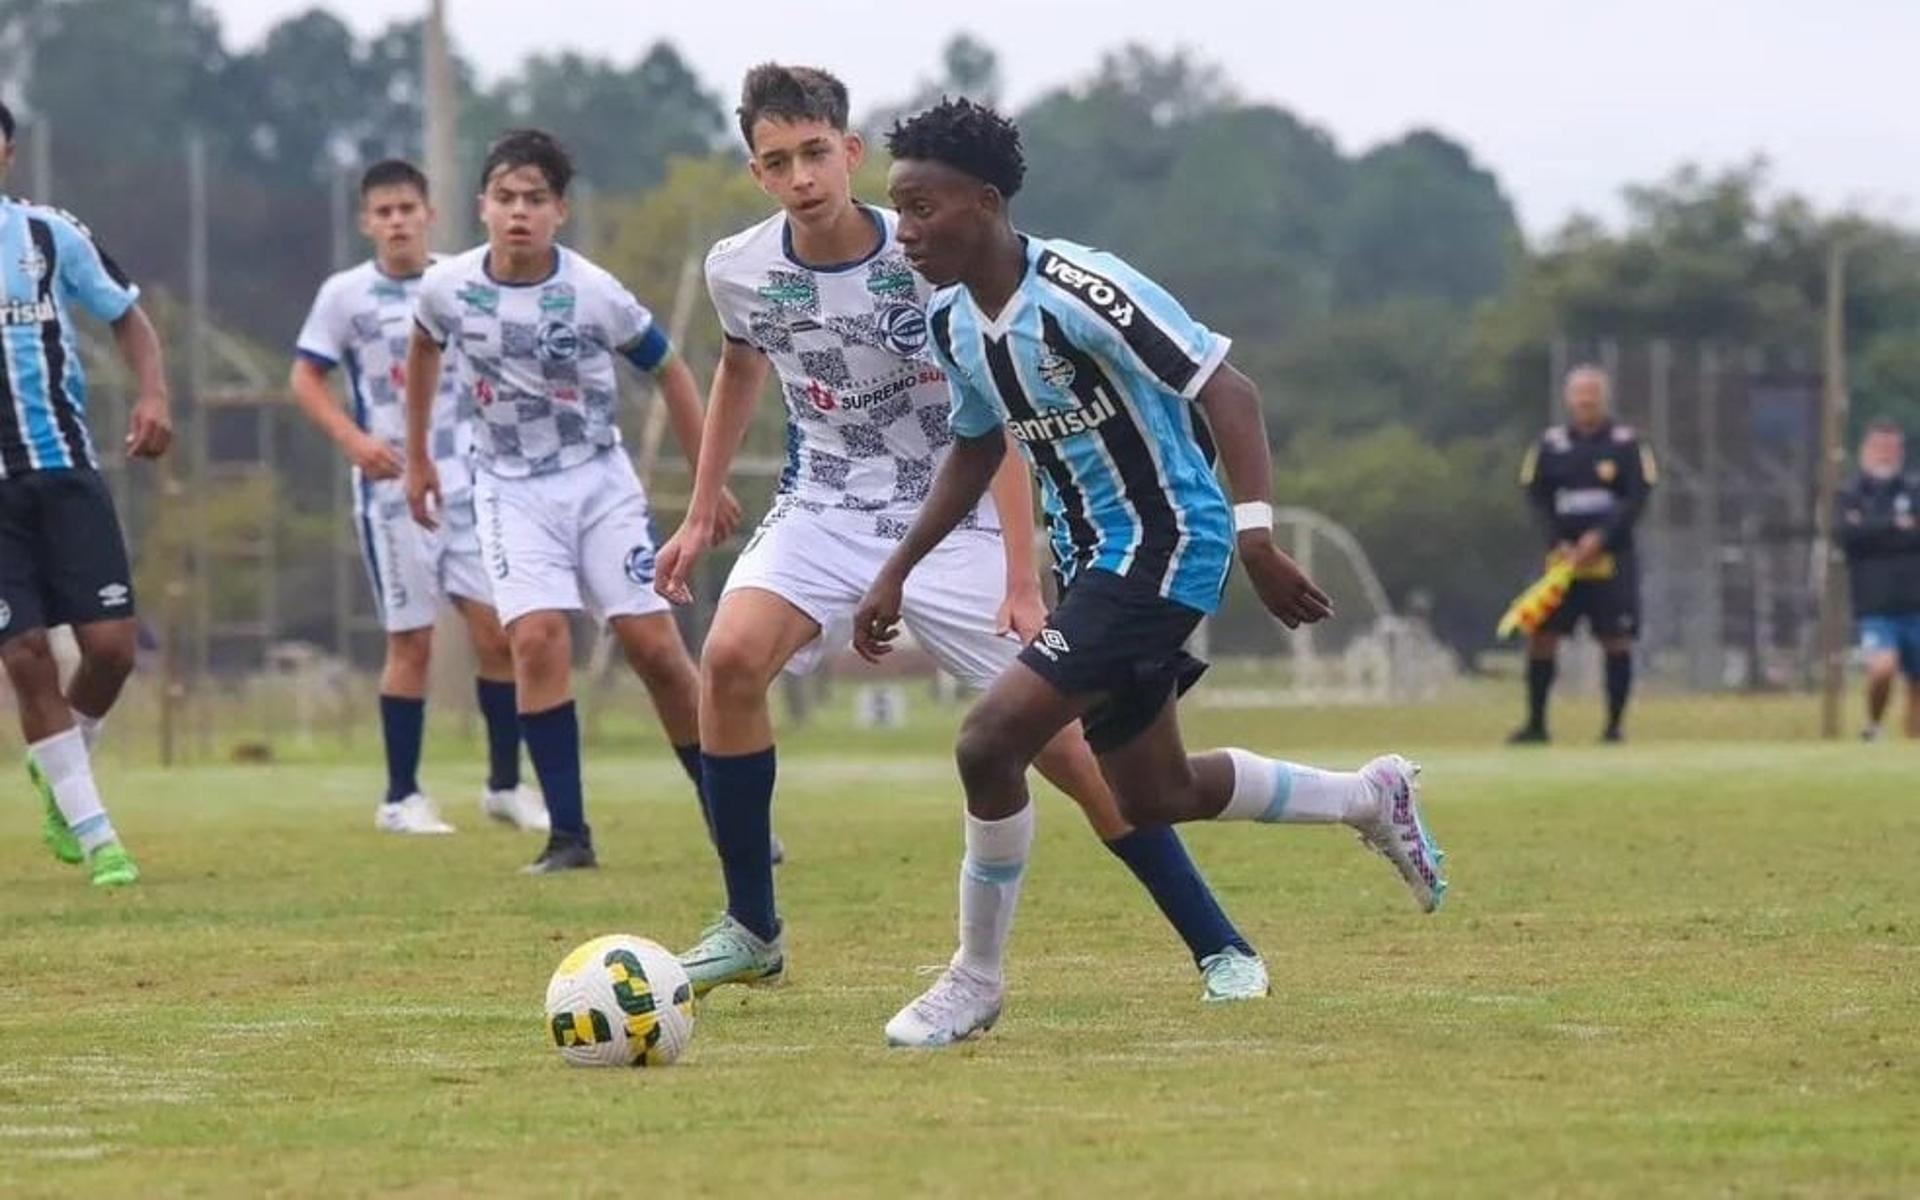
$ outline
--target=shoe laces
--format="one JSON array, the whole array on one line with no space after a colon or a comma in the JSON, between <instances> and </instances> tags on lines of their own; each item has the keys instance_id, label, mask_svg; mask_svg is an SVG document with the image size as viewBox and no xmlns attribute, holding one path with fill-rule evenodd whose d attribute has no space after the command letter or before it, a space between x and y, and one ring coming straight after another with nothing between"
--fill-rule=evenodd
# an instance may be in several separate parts
<instances>
[{"instance_id":1,"label":"shoe laces","mask_svg":"<svg viewBox=\"0 0 1920 1200\"><path fill-rule=\"evenodd\" d=\"M1230 949L1208 957L1203 964L1203 975L1212 989L1221 992L1247 990L1260 982L1259 959Z\"/></svg>"},{"instance_id":2,"label":"shoe laces","mask_svg":"<svg viewBox=\"0 0 1920 1200\"><path fill-rule=\"evenodd\" d=\"M989 986L962 968L949 966L942 974L912 1005L914 1013L928 1024L945 1027L951 1027L954 1015L964 1007L989 995Z\"/></svg>"}]
</instances>

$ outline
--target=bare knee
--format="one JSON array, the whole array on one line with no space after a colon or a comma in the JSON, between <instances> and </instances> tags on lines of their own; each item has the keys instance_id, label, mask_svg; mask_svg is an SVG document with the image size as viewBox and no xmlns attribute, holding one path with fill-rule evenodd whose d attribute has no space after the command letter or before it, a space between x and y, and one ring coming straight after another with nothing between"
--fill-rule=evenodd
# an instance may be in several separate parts
<instances>
[{"instance_id":1,"label":"bare knee","mask_svg":"<svg viewBox=\"0 0 1920 1200\"><path fill-rule=\"evenodd\" d=\"M533 613L516 620L507 632L513 660L522 667L544 672L570 665L571 639L565 616L559 613Z\"/></svg>"},{"instance_id":2,"label":"bare knee","mask_svg":"<svg viewBox=\"0 0 1920 1200\"><path fill-rule=\"evenodd\" d=\"M964 786L971 796L1019 782L1028 764L1023 758L1021 745L1010 722L982 703L970 711L961 728L955 747L956 763Z\"/></svg>"},{"instance_id":3,"label":"bare knee","mask_svg":"<svg viewBox=\"0 0 1920 1200\"><path fill-rule=\"evenodd\" d=\"M711 634L702 649L700 669L702 691L705 696L725 706L748 704L764 698L778 669L761 646L748 639L725 631Z\"/></svg>"},{"instance_id":4,"label":"bare knee","mask_svg":"<svg viewBox=\"0 0 1920 1200\"><path fill-rule=\"evenodd\" d=\"M390 633L387 642L387 659L389 666L416 675L424 675L431 663L431 629L424 628Z\"/></svg>"},{"instance_id":5,"label":"bare knee","mask_svg":"<svg viewBox=\"0 0 1920 1200\"><path fill-rule=\"evenodd\" d=\"M669 683L682 676L691 677L693 671L691 659L671 618L643 618L622 626L618 632L624 654L632 670L650 684Z\"/></svg>"},{"instance_id":6,"label":"bare knee","mask_svg":"<svg viewBox=\"0 0 1920 1200\"><path fill-rule=\"evenodd\" d=\"M0 661L15 689L23 697L31 696L50 688L57 692L59 685L58 665L45 630L33 630L0 643Z\"/></svg>"},{"instance_id":7,"label":"bare knee","mask_svg":"<svg viewBox=\"0 0 1920 1200\"><path fill-rule=\"evenodd\" d=\"M1559 639L1555 634L1537 632L1529 637L1527 649L1528 657L1538 661L1552 661L1556 658Z\"/></svg>"}]
</instances>

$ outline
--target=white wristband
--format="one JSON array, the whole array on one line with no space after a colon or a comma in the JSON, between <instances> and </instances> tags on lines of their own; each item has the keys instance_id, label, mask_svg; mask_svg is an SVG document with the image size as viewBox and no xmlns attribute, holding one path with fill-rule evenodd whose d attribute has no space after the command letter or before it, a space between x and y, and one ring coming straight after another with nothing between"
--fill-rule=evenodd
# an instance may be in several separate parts
<instances>
[{"instance_id":1,"label":"white wristband","mask_svg":"<svg viewBox=\"0 0 1920 1200\"><path fill-rule=\"evenodd\" d=\"M1236 533L1251 530L1271 530L1273 523L1273 506L1267 502L1247 502L1234 505L1233 510Z\"/></svg>"}]
</instances>

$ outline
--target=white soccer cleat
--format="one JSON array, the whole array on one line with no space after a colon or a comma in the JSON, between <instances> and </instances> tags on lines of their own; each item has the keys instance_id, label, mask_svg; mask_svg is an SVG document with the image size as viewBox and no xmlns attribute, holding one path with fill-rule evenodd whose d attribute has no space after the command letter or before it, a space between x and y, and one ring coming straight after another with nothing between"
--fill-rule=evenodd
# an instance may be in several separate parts
<instances>
[{"instance_id":1,"label":"white soccer cleat","mask_svg":"<svg viewBox=\"0 0 1920 1200\"><path fill-rule=\"evenodd\" d=\"M1000 1016L1004 995L1004 985L989 980L955 963L946 968L931 988L896 1014L884 1027L888 1045L907 1048L937 1048L968 1039L991 1029Z\"/></svg>"},{"instance_id":2,"label":"white soccer cleat","mask_svg":"<svg viewBox=\"0 0 1920 1200\"><path fill-rule=\"evenodd\" d=\"M542 797L524 784L508 789L483 791L481 808L484 815L494 821L522 830L546 833L551 831L550 818Z\"/></svg>"},{"instance_id":3,"label":"white soccer cleat","mask_svg":"<svg viewBox=\"0 0 1920 1200\"><path fill-rule=\"evenodd\" d=\"M407 835L443 835L455 832L454 827L444 821L433 801L422 793L414 793L398 803L381 805L376 816L376 827L379 831Z\"/></svg>"},{"instance_id":4,"label":"white soccer cleat","mask_svg":"<svg viewBox=\"0 0 1920 1200\"><path fill-rule=\"evenodd\" d=\"M1446 856L1427 831L1418 802L1418 779L1420 767L1401 756L1388 754L1374 759L1360 769L1373 788L1379 804L1373 816L1353 823L1363 843L1389 861L1408 887L1418 908L1429 914L1441 907L1448 886L1442 871Z\"/></svg>"}]
</instances>

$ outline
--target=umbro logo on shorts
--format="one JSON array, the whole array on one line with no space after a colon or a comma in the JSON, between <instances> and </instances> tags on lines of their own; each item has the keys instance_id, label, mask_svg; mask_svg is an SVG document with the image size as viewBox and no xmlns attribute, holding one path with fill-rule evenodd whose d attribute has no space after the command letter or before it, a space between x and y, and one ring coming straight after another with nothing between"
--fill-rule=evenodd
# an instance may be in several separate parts
<instances>
[{"instance_id":1,"label":"umbro logo on shorts","mask_svg":"<svg viewBox=\"0 0 1920 1200\"><path fill-rule=\"evenodd\" d=\"M130 600L130 588L125 584L116 582L104 586L98 590L98 596L103 606L110 608L125 606Z\"/></svg>"},{"instance_id":2,"label":"umbro logo on shorts","mask_svg":"<svg viewBox=\"0 0 1920 1200\"><path fill-rule=\"evenodd\" d=\"M1058 657L1071 651L1067 637L1051 626L1043 628L1035 642L1036 649L1051 661L1057 661Z\"/></svg>"}]
</instances>

